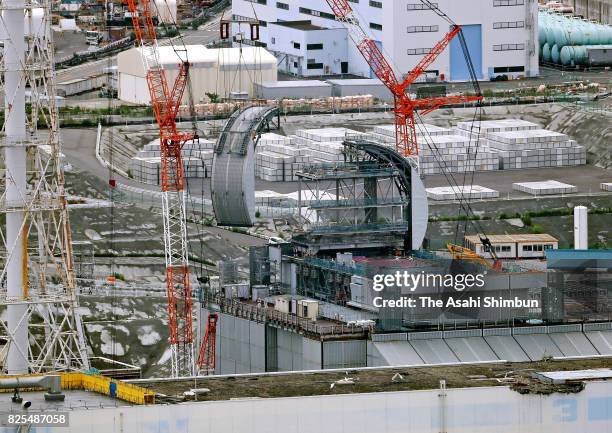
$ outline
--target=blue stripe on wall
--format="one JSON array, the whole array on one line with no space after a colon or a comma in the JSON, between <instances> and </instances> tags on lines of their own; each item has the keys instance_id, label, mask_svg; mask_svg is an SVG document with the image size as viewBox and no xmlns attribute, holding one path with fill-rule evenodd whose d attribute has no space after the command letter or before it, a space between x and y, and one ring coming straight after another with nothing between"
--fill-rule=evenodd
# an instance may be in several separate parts
<instances>
[{"instance_id":1,"label":"blue stripe on wall","mask_svg":"<svg viewBox=\"0 0 612 433\"><path fill-rule=\"evenodd\" d=\"M474 68L478 79L482 79L482 25L463 25L462 29ZM459 37L457 36L451 41L450 48L450 80L455 81L466 81L470 80L470 75L466 60L464 56Z\"/></svg>"}]
</instances>

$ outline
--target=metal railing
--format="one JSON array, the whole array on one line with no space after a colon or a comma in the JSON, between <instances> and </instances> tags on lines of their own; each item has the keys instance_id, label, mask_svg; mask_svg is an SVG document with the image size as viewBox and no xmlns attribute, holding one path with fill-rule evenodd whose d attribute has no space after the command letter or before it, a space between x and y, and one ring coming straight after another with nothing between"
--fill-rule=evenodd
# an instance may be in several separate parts
<instances>
[{"instance_id":1,"label":"metal railing","mask_svg":"<svg viewBox=\"0 0 612 433\"><path fill-rule=\"evenodd\" d=\"M382 206L396 205L398 206L407 204L407 199L400 197L394 197L390 198L372 198L352 199L330 200L314 200L309 202L308 206L314 209L344 207L365 207L369 206L373 207Z\"/></svg>"},{"instance_id":2,"label":"metal railing","mask_svg":"<svg viewBox=\"0 0 612 433\"><path fill-rule=\"evenodd\" d=\"M355 266L348 266L338 262L330 260L326 260L317 258L308 257L304 259L304 263L308 265L314 266L323 269L340 272L353 275L354 274L364 275L364 271L361 265L355 264Z\"/></svg>"},{"instance_id":3,"label":"metal railing","mask_svg":"<svg viewBox=\"0 0 612 433\"><path fill-rule=\"evenodd\" d=\"M362 335L367 333L367 329L360 326L343 324L321 324L307 318L303 318L291 313L286 313L270 308L252 304L248 304L236 299L228 299L221 296L203 295L202 297L206 304L217 304L221 312L250 320L266 323L277 323L282 326L292 328L299 332L303 332L316 335Z\"/></svg>"},{"instance_id":4,"label":"metal railing","mask_svg":"<svg viewBox=\"0 0 612 433\"><path fill-rule=\"evenodd\" d=\"M309 228L309 232L314 234L323 233L342 233L382 231L384 232L403 231L408 230L408 223L374 223L368 224L346 225L342 225L338 224L336 225L329 223L323 223L319 225L312 224Z\"/></svg>"}]
</instances>

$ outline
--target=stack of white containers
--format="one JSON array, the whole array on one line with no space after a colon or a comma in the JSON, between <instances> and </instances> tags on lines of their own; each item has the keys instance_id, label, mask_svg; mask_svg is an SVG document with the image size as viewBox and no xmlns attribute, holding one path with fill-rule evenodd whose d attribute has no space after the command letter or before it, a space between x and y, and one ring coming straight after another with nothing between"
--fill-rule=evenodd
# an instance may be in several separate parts
<instances>
[{"instance_id":1,"label":"stack of white containers","mask_svg":"<svg viewBox=\"0 0 612 433\"><path fill-rule=\"evenodd\" d=\"M213 153L215 142L210 140L201 139L184 143L182 148L183 162L183 173L186 178L198 178L209 177L211 173ZM131 175L134 179L140 182L150 184L161 184L161 159L158 139L146 145L130 160L128 168Z\"/></svg>"},{"instance_id":2,"label":"stack of white containers","mask_svg":"<svg viewBox=\"0 0 612 433\"><path fill-rule=\"evenodd\" d=\"M500 195L498 191L478 185L459 185L455 186L426 188L427 197L436 200L474 199L479 199L496 198Z\"/></svg>"},{"instance_id":3,"label":"stack of white containers","mask_svg":"<svg viewBox=\"0 0 612 433\"><path fill-rule=\"evenodd\" d=\"M482 140L478 141L474 138L459 134L454 130L444 128L429 124L417 125L417 141L419 145L419 161L421 174L439 174L445 172L457 173L475 171L489 171L498 169L498 156L485 146ZM368 135L368 139L391 146L395 146L395 125L382 125L376 127Z\"/></svg>"},{"instance_id":4,"label":"stack of white containers","mask_svg":"<svg viewBox=\"0 0 612 433\"><path fill-rule=\"evenodd\" d=\"M308 149L309 163L327 163L343 161L344 157L343 151L344 151L343 141L347 139L355 139L365 135L356 131L344 128L324 128L322 129L305 129L297 130L295 141L298 146L302 146Z\"/></svg>"},{"instance_id":5,"label":"stack of white containers","mask_svg":"<svg viewBox=\"0 0 612 433\"><path fill-rule=\"evenodd\" d=\"M303 169L304 165L323 163L329 163L340 162L344 160L343 149L344 151L343 141L348 138L356 138L363 135L359 132L343 128L327 128L323 129L301 129L296 131L296 135L284 136L272 133L263 134L259 141L256 152L256 176L263 180L272 181L297 181L296 173Z\"/></svg>"},{"instance_id":6,"label":"stack of white containers","mask_svg":"<svg viewBox=\"0 0 612 433\"><path fill-rule=\"evenodd\" d=\"M549 180L545 181L515 183L511 184L514 190L521 191L533 195L553 195L574 193L578 191L576 186L564 183L554 180Z\"/></svg>"},{"instance_id":7,"label":"stack of white containers","mask_svg":"<svg viewBox=\"0 0 612 433\"><path fill-rule=\"evenodd\" d=\"M306 155L307 150L295 144L295 136L288 137L273 133L266 133L261 136L256 149L256 176L263 180L272 181L289 181L296 180L295 174L303 165L309 159Z\"/></svg>"},{"instance_id":8,"label":"stack of white containers","mask_svg":"<svg viewBox=\"0 0 612 433\"><path fill-rule=\"evenodd\" d=\"M462 134L468 136L477 134L480 129L480 137L484 138L486 145L498 155L500 169L516 169L573 166L586 164L586 149L570 139L567 135L543 129L537 124L517 119L503 119L505 120L475 122L472 127L472 122L460 122L456 129Z\"/></svg>"}]
</instances>

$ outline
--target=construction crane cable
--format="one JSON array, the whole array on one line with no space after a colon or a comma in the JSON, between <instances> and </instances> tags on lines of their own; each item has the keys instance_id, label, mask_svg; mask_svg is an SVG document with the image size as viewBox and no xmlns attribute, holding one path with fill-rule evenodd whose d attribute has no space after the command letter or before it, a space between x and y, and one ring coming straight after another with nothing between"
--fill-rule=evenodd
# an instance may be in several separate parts
<instances>
[{"instance_id":1,"label":"construction crane cable","mask_svg":"<svg viewBox=\"0 0 612 433\"><path fill-rule=\"evenodd\" d=\"M458 37L460 44L470 77L471 84L474 88L476 96L482 96L482 94L475 69L464 34L463 29L459 29ZM452 26L457 26L456 22L446 14L435 4L428 0L421 0L421 2L440 17L446 21ZM479 126L482 121L482 99L478 99L470 131L468 147L468 163L473 135L472 131L477 115L479 118ZM474 165L472 172L470 187L470 193L474 185L475 166L478 155L480 136L480 125L475 139L476 149L474 156ZM462 201L470 199L466 197L462 190L460 195L457 222L455 234L455 243L457 243L457 239L459 232L460 218L459 214L463 208ZM469 216L466 211L466 219L464 223L464 234L467 229L467 223ZM465 188L465 174L468 172L464 172L464 180L463 185Z\"/></svg>"},{"instance_id":2,"label":"construction crane cable","mask_svg":"<svg viewBox=\"0 0 612 433\"><path fill-rule=\"evenodd\" d=\"M458 183L443 158L441 159L438 157L442 154L431 138L431 137L427 130L425 129L422 134L425 139L426 143L430 149L448 183L454 189L458 191L460 195L463 195L463 191L459 187ZM468 201L464 200L459 203L459 205L467 214L476 215ZM484 233L484 230L478 220L469 220L477 229L480 233ZM419 113L415 112L421 123L424 123Z\"/></svg>"}]
</instances>

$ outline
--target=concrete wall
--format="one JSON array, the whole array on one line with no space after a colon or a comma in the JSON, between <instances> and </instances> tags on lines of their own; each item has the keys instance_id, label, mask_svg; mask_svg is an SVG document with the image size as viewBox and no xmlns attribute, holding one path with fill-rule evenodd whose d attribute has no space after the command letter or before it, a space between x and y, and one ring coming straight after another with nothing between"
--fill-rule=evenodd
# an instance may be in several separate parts
<instances>
[{"instance_id":1,"label":"concrete wall","mask_svg":"<svg viewBox=\"0 0 612 433\"><path fill-rule=\"evenodd\" d=\"M262 324L220 313L219 318L216 352L216 374L227 374L257 372L265 372L265 326Z\"/></svg>"},{"instance_id":2,"label":"concrete wall","mask_svg":"<svg viewBox=\"0 0 612 433\"><path fill-rule=\"evenodd\" d=\"M70 411L70 428L44 428L46 433L132 433L157 432L186 433L190 432L207 433L274 433L303 432L338 433L437 433L444 431L455 433L543 433L548 432L581 433L612 433L612 381L590 383L578 394L522 395L503 387L489 387L462 389L448 389L441 398L438 390L359 394L345 394L322 396L268 399L251 399L154 406L124 407ZM2 427L0 433L13 433L16 428Z\"/></svg>"},{"instance_id":3,"label":"concrete wall","mask_svg":"<svg viewBox=\"0 0 612 433\"><path fill-rule=\"evenodd\" d=\"M253 373L271 371L282 371L315 370L325 368L348 368L363 367L367 365L366 356L366 340L338 341L322 342L305 337L292 331L246 320L226 314L219 313L218 331L216 346L216 374L228 374ZM203 317L207 317L207 313L204 309ZM200 335L203 335L204 331L201 326ZM206 323L203 319L199 323Z\"/></svg>"}]
</instances>

